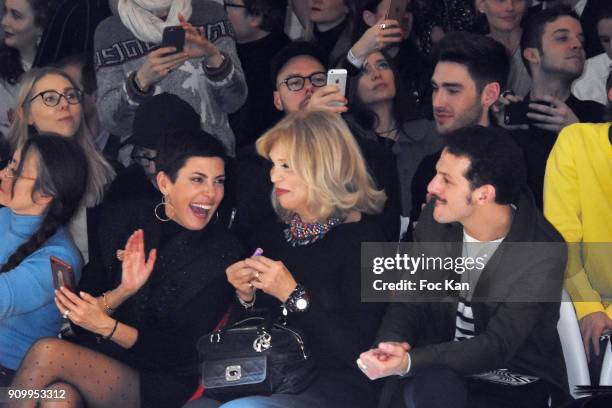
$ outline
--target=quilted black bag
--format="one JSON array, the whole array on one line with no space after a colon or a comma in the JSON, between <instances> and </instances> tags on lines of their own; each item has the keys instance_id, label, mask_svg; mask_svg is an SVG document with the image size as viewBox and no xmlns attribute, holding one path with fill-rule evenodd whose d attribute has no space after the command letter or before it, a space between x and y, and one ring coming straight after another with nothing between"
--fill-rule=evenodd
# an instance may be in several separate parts
<instances>
[{"instance_id":1,"label":"quilted black bag","mask_svg":"<svg viewBox=\"0 0 612 408\"><path fill-rule=\"evenodd\" d=\"M197 347L200 355L202 383L205 389L205 396L221 400L250 395L269 395L275 393L296 394L307 388L316 375L314 361L310 359L303 336L299 330L288 326L283 322L276 322L270 317L251 317L235 323L228 327L216 331L200 338Z\"/></svg>"}]
</instances>

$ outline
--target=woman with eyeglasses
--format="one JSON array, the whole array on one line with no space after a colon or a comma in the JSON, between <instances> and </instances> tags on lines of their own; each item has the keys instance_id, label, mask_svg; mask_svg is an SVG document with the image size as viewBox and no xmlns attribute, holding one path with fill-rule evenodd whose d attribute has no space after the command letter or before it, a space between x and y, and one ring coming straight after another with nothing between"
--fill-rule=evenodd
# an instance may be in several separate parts
<instances>
[{"instance_id":1,"label":"woman with eyeglasses","mask_svg":"<svg viewBox=\"0 0 612 408\"><path fill-rule=\"evenodd\" d=\"M159 199L116 203L105 208L98 233L100 237L99 251L92 253L92 261L84 271L78 293L64 289L56 292L56 304L62 314L79 328L74 342L49 338L43 339L33 345L14 378L12 387L18 389L45 389L66 390L71 407L80 406L103 408L179 408L197 389L199 373L196 344L199 337L213 330L232 303L233 290L226 280L225 268L245 256L242 246L218 219L217 211L225 193L225 147L214 137L200 130L180 132L166 137L157 159L157 183L163 196ZM30 399L17 407L35 407L37 402Z\"/></svg>"},{"instance_id":2,"label":"woman with eyeglasses","mask_svg":"<svg viewBox=\"0 0 612 408\"><path fill-rule=\"evenodd\" d=\"M14 117L14 109L21 75L32 68L38 51L38 47L44 30L54 11L56 2L48 0L5 0L0 25L4 33L4 37L0 43L0 132L6 133Z\"/></svg>"},{"instance_id":3,"label":"woman with eyeglasses","mask_svg":"<svg viewBox=\"0 0 612 408\"><path fill-rule=\"evenodd\" d=\"M32 126L40 132L48 132L74 139L81 147L85 153L88 165L88 179L86 191L81 207L71 225L70 230L76 242L87 263L88 258L87 215L85 209L92 208L101 202L106 187L114 177L114 170L96 149L85 119L82 104L82 92L69 76L59 69L51 68L37 68L31 70L23 76L17 100L15 118L8 135L9 141L15 150L24 144L28 138L28 127Z\"/></svg>"},{"instance_id":4,"label":"woman with eyeglasses","mask_svg":"<svg viewBox=\"0 0 612 408\"><path fill-rule=\"evenodd\" d=\"M84 152L75 142L59 136L39 135L35 131L33 136L14 153L8 164L0 173L0 206L0 246L0 387L7 387L28 349L38 339L45 336L56 336L61 326L61 315L54 303L54 287L49 256L55 256L71 266L77 280L80 276L82 261L78 251L65 227L69 223L80 203L86 186L87 176L87 164Z\"/></svg>"}]
</instances>

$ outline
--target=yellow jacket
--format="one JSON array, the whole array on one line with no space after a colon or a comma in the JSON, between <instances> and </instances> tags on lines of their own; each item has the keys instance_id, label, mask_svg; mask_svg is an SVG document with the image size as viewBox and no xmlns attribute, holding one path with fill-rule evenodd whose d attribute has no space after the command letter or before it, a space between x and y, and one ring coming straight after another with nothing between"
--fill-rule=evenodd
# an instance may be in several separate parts
<instances>
[{"instance_id":1,"label":"yellow jacket","mask_svg":"<svg viewBox=\"0 0 612 408\"><path fill-rule=\"evenodd\" d=\"M544 185L544 214L570 245L568 256L568 266L565 285L573 300L578 319L594 312L603 311L612 319L612 146L607 136L611 123L605 124L574 124L563 129L554 145L547 162ZM590 243L585 245L570 243Z\"/></svg>"}]
</instances>

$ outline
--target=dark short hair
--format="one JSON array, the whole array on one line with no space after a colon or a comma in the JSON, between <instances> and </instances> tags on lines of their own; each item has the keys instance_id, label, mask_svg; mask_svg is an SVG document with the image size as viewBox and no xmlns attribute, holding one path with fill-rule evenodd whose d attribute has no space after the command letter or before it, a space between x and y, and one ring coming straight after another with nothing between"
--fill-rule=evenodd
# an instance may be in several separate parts
<instances>
[{"instance_id":1,"label":"dark short hair","mask_svg":"<svg viewBox=\"0 0 612 408\"><path fill-rule=\"evenodd\" d=\"M328 57L326 51L319 46L311 42L305 41L294 41L281 49L273 58L270 63L271 71L271 80L274 85L273 88L276 89L276 80L279 73L291 59L300 56L304 56L311 57L319 62L326 70L328 66Z\"/></svg>"},{"instance_id":2,"label":"dark short hair","mask_svg":"<svg viewBox=\"0 0 612 408\"><path fill-rule=\"evenodd\" d=\"M578 15L567 6L558 6L552 8L543 10L529 16L523 21L523 29L520 41L520 45L522 58L527 70L531 73L530 67L528 61L523 55L523 51L528 48L536 48L541 53L543 53L543 36L546 24L551 23L562 17L570 17L575 19L580 22Z\"/></svg>"},{"instance_id":3,"label":"dark short hair","mask_svg":"<svg viewBox=\"0 0 612 408\"><path fill-rule=\"evenodd\" d=\"M226 155L224 145L217 138L202 130L186 130L164 135L160 144L156 164L158 172L163 171L171 180L174 184L179 171L185 164L189 158L196 157L217 157L226 160Z\"/></svg>"},{"instance_id":4,"label":"dark short hair","mask_svg":"<svg viewBox=\"0 0 612 408\"><path fill-rule=\"evenodd\" d=\"M612 3L608 2L609 3L603 4L600 6L600 10L598 10L599 13L597 17L596 24L597 25L603 20L608 19L612 19Z\"/></svg>"},{"instance_id":5,"label":"dark short hair","mask_svg":"<svg viewBox=\"0 0 612 408\"><path fill-rule=\"evenodd\" d=\"M465 65L471 77L476 84L480 93L488 83L498 82L502 90L505 86L509 72L509 58L503 45L489 37L482 35L463 32L453 32L446 35L440 42L438 46L438 51L437 62L450 62Z\"/></svg>"},{"instance_id":6,"label":"dark short hair","mask_svg":"<svg viewBox=\"0 0 612 408\"><path fill-rule=\"evenodd\" d=\"M446 140L446 149L449 153L459 157L467 157L471 164L464 175L470 183L470 187L474 189L489 184L495 188L496 194L495 202L499 204L509 204L518 202L521 189L526 185L527 175L524 155L509 133L501 128L495 127L472 126L459 129L447 135Z\"/></svg>"},{"instance_id":7,"label":"dark short hair","mask_svg":"<svg viewBox=\"0 0 612 408\"><path fill-rule=\"evenodd\" d=\"M287 0L244 0L244 4L246 7L246 11L249 15L262 17L262 21L259 28L267 32L281 32L284 30L285 20L287 9Z\"/></svg>"}]
</instances>

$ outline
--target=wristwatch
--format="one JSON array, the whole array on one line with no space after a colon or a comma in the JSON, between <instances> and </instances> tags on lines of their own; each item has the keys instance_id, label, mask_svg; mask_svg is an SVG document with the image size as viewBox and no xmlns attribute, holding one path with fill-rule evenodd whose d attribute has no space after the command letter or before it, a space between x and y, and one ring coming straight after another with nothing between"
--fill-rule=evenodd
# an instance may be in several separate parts
<instances>
[{"instance_id":1,"label":"wristwatch","mask_svg":"<svg viewBox=\"0 0 612 408\"><path fill-rule=\"evenodd\" d=\"M297 285L283 305L283 311L285 315L285 312L303 312L307 310L310 304L310 298L303 285L297 283Z\"/></svg>"}]
</instances>

